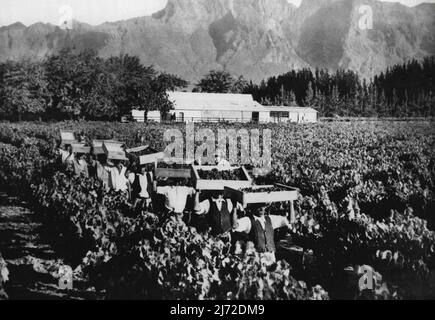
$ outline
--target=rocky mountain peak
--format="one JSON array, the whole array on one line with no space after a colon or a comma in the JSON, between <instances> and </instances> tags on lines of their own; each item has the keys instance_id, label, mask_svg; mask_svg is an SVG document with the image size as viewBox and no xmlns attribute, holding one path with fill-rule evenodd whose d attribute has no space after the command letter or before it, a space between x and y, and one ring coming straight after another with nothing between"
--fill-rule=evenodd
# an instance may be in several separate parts
<instances>
[{"instance_id":1,"label":"rocky mountain peak","mask_svg":"<svg viewBox=\"0 0 435 320\"><path fill-rule=\"evenodd\" d=\"M55 26L40 24L27 27L19 23L0 28L0 61L11 59L32 58L37 59L60 50L64 45L79 49L94 48L102 57L126 53L139 56L145 65L152 64L159 69L176 74L194 82L212 69L225 69L237 76L242 75L257 82L270 76L305 67L334 69L349 68L358 72L365 77L370 77L391 65L427 55L435 55L435 4L426 4L411 8L402 5L371 0L304 0L298 8L284 0L169 0L165 8L149 17L138 18L95 26L74 22L72 31L64 31ZM358 25L359 14L356 5L369 3L373 8L374 29L370 30L359 30Z\"/></svg>"}]
</instances>

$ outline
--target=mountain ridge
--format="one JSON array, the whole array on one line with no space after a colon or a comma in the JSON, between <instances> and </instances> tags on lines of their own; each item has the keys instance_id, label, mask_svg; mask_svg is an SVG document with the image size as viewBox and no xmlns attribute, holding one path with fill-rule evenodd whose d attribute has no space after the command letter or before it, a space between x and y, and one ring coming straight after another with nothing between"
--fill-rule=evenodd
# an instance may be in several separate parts
<instances>
[{"instance_id":1,"label":"mountain ridge","mask_svg":"<svg viewBox=\"0 0 435 320\"><path fill-rule=\"evenodd\" d=\"M78 51L85 49L94 49L103 57L122 54L137 55L145 65L154 65L157 69L178 75L192 82L197 81L211 69L224 69L237 76L242 75L257 82L270 76L305 67L330 69L348 68L357 72L363 77L371 77L389 66L414 58L419 59L427 55L435 55L435 4L425 3L412 8L395 3L386 3L374 0L303 0L299 8L283 0L169 0L166 7L153 15L114 22L106 22L96 26L74 21L72 30L63 30L52 24L36 23L27 27L18 22L9 26L0 27L0 61L26 59L41 59L66 47L71 47ZM361 30L358 26L360 17L359 6L369 4L373 10L373 30Z\"/></svg>"}]
</instances>

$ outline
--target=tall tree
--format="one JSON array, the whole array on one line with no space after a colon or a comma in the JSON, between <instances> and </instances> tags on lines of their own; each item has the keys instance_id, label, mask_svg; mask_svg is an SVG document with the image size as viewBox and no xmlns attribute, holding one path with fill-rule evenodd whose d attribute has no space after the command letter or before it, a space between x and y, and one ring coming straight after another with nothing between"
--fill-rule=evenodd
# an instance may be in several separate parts
<instances>
[{"instance_id":1,"label":"tall tree","mask_svg":"<svg viewBox=\"0 0 435 320\"><path fill-rule=\"evenodd\" d=\"M41 116L45 111L50 98L48 90L48 84L44 70L39 63L34 63L26 61L7 64L8 68L3 77L3 84L2 95L3 107L1 111L5 117L15 118L20 120L22 116Z\"/></svg>"},{"instance_id":2,"label":"tall tree","mask_svg":"<svg viewBox=\"0 0 435 320\"><path fill-rule=\"evenodd\" d=\"M212 71L199 81L199 82L196 86L195 90L201 92L214 93L228 93L232 90L234 82L235 81L231 74L225 71L212 70Z\"/></svg>"}]
</instances>

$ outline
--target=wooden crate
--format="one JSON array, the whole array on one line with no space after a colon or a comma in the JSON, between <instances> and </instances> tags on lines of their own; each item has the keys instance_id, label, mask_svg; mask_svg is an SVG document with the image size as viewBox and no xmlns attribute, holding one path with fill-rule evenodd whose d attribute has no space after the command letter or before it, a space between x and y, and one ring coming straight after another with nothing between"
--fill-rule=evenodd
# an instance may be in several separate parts
<instances>
[{"instance_id":1,"label":"wooden crate","mask_svg":"<svg viewBox=\"0 0 435 320\"><path fill-rule=\"evenodd\" d=\"M61 130L60 132L61 136L61 146L76 144L78 143L78 142L75 137L74 132L72 131Z\"/></svg>"},{"instance_id":2,"label":"wooden crate","mask_svg":"<svg viewBox=\"0 0 435 320\"><path fill-rule=\"evenodd\" d=\"M275 191L269 192L251 193L240 190L240 188L225 187L224 192L224 196L235 200L240 203L245 207L249 204L283 202L294 201L298 199L299 189L279 184L274 185L262 186L254 186L250 188L257 189L279 187L286 190L284 191Z\"/></svg>"},{"instance_id":3,"label":"wooden crate","mask_svg":"<svg viewBox=\"0 0 435 320\"><path fill-rule=\"evenodd\" d=\"M192 169L190 168L182 169L164 168L160 168L156 167L155 170L155 176L158 178L191 178L192 176Z\"/></svg>"},{"instance_id":4,"label":"wooden crate","mask_svg":"<svg viewBox=\"0 0 435 320\"><path fill-rule=\"evenodd\" d=\"M164 156L164 152L159 152L156 150L147 146L137 147L139 148L128 149L127 151L129 155L133 157L136 161L138 161L140 165L150 164L155 163L157 163L158 160L163 158ZM147 149L150 153L146 155L140 155L140 156L135 153L143 151Z\"/></svg>"},{"instance_id":5,"label":"wooden crate","mask_svg":"<svg viewBox=\"0 0 435 320\"><path fill-rule=\"evenodd\" d=\"M107 156L108 159L115 160L128 160L125 153L124 149L121 147L123 146L118 143L113 143L105 141L103 143L103 148L104 152Z\"/></svg>"},{"instance_id":6,"label":"wooden crate","mask_svg":"<svg viewBox=\"0 0 435 320\"><path fill-rule=\"evenodd\" d=\"M91 147L84 145L86 144L78 143L74 143L76 144L72 144L73 153L88 154L90 153L91 149Z\"/></svg>"},{"instance_id":7,"label":"wooden crate","mask_svg":"<svg viewBox=\"0 0 435 320\"><path fill-rule=\"evenodd\" d=\"M95 155L104 154L105 152L104 153L103 145L104 141L102 140L93 140L92 143L93 148L93 152Z\"/></svg>"},{"instance_id":8,"label":"wooden crate","mask_svg":"<svg viewBox=\"0 0 435 320\"><path fill-rule=\"evenodd\" d=\"M242 188L251 187L253 182L248 173L245 167L231 167L232 170L239 169L241 168L244 174L245 179L241 180L207 180L199 178L198 170L210 171L214 169L222 170L222 168L218 166L198 166L192 165L191 171L195 186L197 190L213 190L217 191L224 190L227 186L236 189Z\"/></svg>"},{"instance_id":9,"label":"wooden crate","mask_svg":"<svg viewBox=\"0 0 435 320\"><path fill-rule=\"evenodd\" d=\"M159 164L163 161L165 161L163 159L159 159L156 163L154 173L157 178L192 178L192 174L191 163L187 163L183 160L185 159L179 159L171 162L174 163L186 165L190 166L189 167L183 168L163 168L159 167Z\"/></svg>"},{"instance_id":10,"label":"wooden crate","mask_svg":"<svg viewBox=\"0 0 435 320\"><path fill-rule=\"evenodd\" d=\"M119 148L123 148L125 147L125 143L120 141L114 140L103 140L103 142L107 144L114 145L118 146Z\"/></svg>"},{"instance_id":11,"label":"wooden crate","mask_svg":"<svg viewBox=\"0 0 435 320\"><path fill-rule=\"evenodd\" d=\"M126 149L126 152L129 153L135 153L140 152L149 148L149 145L145 145L147 146L142 146L134 148Z\"/></svg>"}]
</instances>

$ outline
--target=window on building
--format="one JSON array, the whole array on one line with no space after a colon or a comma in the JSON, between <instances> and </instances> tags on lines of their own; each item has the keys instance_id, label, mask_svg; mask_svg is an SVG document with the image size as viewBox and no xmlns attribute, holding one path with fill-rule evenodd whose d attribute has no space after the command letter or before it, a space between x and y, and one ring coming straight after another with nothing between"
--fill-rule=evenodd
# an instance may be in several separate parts
<instances>
[{"instance_id":1,"label":"window on building","mask_svg":"<svg viewBox=\"0 0 435 320\"><path fill-rule=\"evenodd\" d=\"M270 111L270 116L276 118L289 118L289 112L277 111L272 111L271 113Z\"/></svg>"}]
</instances>

